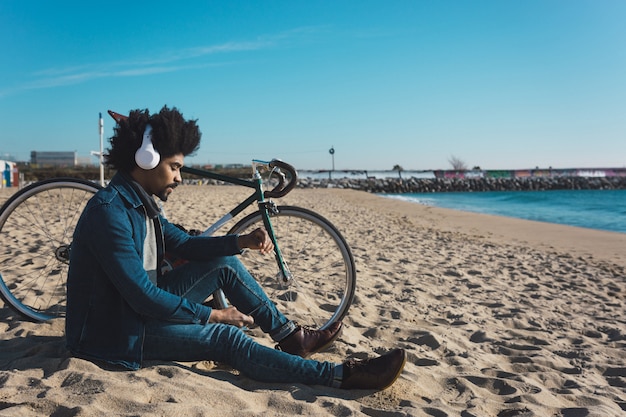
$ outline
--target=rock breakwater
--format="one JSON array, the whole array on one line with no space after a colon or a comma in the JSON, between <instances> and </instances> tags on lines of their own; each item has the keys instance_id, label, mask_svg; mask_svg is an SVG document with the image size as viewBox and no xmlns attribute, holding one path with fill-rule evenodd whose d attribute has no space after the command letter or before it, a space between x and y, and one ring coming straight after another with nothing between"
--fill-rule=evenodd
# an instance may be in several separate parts
<instances>
[{"instance_id":1,"label":"rock breakwater","mask_svg":"<svg viewBox=\"0 0 626 417\"><path fill-rule=\"evenodd\" d=\"M360 190L375 193L420 193L443 192L473 192L496 191L532 191L555 190L614 189L626 189L626 177L530 177L526 178L434 178L424 179L420 178L394 179L350 179L346 178L338 179L322 179L300 178L298 184L298 188L344 188Z\"/></svg>"}]
</instances>

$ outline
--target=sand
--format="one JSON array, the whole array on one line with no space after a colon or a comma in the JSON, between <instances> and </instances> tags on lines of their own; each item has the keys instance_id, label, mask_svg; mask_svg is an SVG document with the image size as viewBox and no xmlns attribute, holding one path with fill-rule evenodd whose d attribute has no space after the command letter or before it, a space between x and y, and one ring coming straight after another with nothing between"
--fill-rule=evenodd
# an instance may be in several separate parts
<instances>
[{"instance_id":1,"label":"sand","mask_svg":"<svg viewBox=\"0 0 626 417\"><path fill-rule=\"evenodd\" d=\"M616 416L626 414L626 235L426 207L350 190L327 189L321 190L295 190L283 202L313 209L330 219L344 233L356 257L358 286L355 300L346 318L344 334L329 351L315 355L315 359L341 361L347 357L368 357L401 346L409 352L405 371L393 386L382 392L340 390L317 386L260 383L240 376L227 367L211 363L147 363L138 371L117 372L103 369L90 362L70 357L64 348L63 323L60 319L40 324L23 321L5 306L0 309L0 415L5 416L199 416L312 415L367 416ZM230 207L247 192L236 187L180 186L165 207L170 218L191 226Z\"/></svg>"}]
</instances>

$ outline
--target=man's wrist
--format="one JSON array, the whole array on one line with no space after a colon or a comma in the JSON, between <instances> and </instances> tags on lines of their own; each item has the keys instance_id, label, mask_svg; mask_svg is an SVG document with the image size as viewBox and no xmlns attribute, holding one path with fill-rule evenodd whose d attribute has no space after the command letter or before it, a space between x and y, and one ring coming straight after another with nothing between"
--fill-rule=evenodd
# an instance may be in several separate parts
<instances>
[{"instance_id":1,"label":"man's wrist","mask_svg":"<svg viewBox=\"0 0 626 417\"><path fill-rule=\"evenodd\" d=\"M206 323L215 323L219 322L219 310L215 309L212 309Z\"/></svg>"}]
</instances>

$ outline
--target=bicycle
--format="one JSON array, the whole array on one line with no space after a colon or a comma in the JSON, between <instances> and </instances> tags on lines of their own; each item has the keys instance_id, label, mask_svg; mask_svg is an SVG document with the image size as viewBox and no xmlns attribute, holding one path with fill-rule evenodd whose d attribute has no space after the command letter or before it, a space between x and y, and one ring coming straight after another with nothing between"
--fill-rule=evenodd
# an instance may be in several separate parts
<instances>
[{"instance_id":1,"label":"bicycle","mask_svg":"<svg viewBox=\"0 0 626 417\"><path fill-rule=\"evenodd\" d=\"M292 319L310 327L324 329L345 316L353 300L356 286L356 268L350 247L337 228L322 216L310 210L295 206L277 206L273 200L283 197L297 185L297 172L292 166L279 160L265 161L253 160L252 165L252 178L248 180L190 167L182 167L183 173L255 189L252 194L200 234L211 236L252 205L257 204L257 210L238 220L226 234L245 234L259 227L266 229L275 247L273 262L253 251L244 251L240 258L246 267L262 286L270 298ZM0 297L21 316L34 321L44 321L65 316L65 288L72 234L79 216L88 200L100 188L98 184L74 178L56 178L35 183L19 191L3 204L0 210L0 240L4 245L0 255ZM219 289L213 296L213 305L218 308L225 308L229 302ZM270 190L265 190L266 184L277 184ZM165 272L171 265L171 260L162 267Z\"/></svg>"}]
</instances>

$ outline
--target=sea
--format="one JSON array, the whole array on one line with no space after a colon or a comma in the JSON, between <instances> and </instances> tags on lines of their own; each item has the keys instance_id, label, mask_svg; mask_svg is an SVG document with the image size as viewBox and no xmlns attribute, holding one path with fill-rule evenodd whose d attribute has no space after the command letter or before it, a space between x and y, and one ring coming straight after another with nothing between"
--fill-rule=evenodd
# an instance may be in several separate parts
<instances>
[{"instance_id":1,"label":"sea","mask_svg":"<svg viewBox=\"0 0 626 417\"><path fill-rule=\"evenodd\" d=\"M464 211L504 216L615 232L626 233L626 190L555 190L553 191L518 191L431 193L380 194L386 197L400 199L418 204L440 207Z\"/></svg>"}]
</instances>

